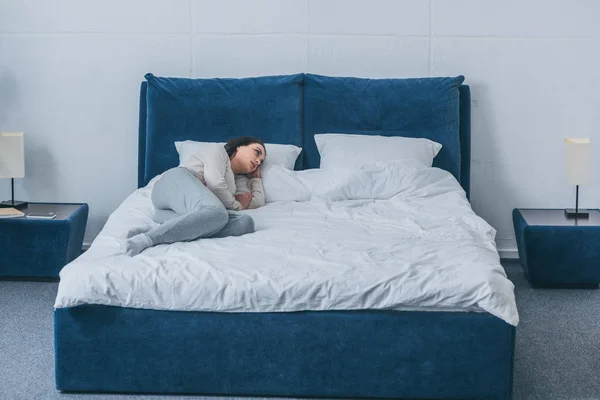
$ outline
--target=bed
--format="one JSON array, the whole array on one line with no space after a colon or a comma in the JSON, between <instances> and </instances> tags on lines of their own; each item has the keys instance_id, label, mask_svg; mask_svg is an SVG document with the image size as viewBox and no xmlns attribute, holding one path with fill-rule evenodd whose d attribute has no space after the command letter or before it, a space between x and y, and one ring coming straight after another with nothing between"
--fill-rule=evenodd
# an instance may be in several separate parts
<instances>
[{"instance_id":1,"label":"bed","mask_svg":"<svg viewBox=\"0 0 600 400\"><path fill-rule=\"evenodd\" d=\"M260 137L269 143L293 144L303 148L296 170L319 168L319 156L313 135L324 132L431 138L443 145L433 164L460 185L460 196L468 197L470 165L470 93L462 78L368 79L298 74L254 78L197 80L148 76L141 86L139 123L138 188L111 216L105 227L88 252L62 270L54 314L56 387L59 391L150 393L170 393L265 396L472 399L512 399L514 340L518 318L512 295L490 289L485 297L492 302L505 295L505 310L454 307L429 297L430 303L371 306L369 301L353 304L354 295L323 296L318 306L307 307L297 299L284 306L249 310L229 299L245 298L245 304L266 303L268 288L228 294L227 271L220 275L214 268L198 282L193 263L205 256L212 267L229 261L228 249L248 244L248 250L270 241L269 228L304 212L313 218L308 224L318 224L317 214L329 223L322 230L329 232L343 231L328 213L349 214L330 203L283 205L256 211L257 232L238 242L231 238L200 244L171 245L130 259L118 254L115 237L131 235L136 221L148 220L148 194L154 179L179 161L173 143L179 140L218 141L241 132ZM493 240L464 246L464 264L490 263L498 281L510 292L511 284L502 276ZM286 248L286 243L306 240L308 230L298 227L297 232L280 230L281 241L262 252L261 263L268 268L279 253L268 249ZM211 294L212 306L190 307L179 300L185 295L194 300L208 282L221 282ZM154 286L168 288L155 292L152 285L142 287L140 280L147 278L146 269L135 275L142 264L169 276L167 281L154 278ZM199 257L186 263L185 273L176 280L165 265L179 266L192 245ZM393 295L410 290L410 283L399 282L393 287L372 286ZM352 247L336 241L339 254L352 254ZM383 219L371 223L375 232L389 228ZM435 265L421 263L433 273L422 284L435 280ZM288 291L273 290L280 305ZM290 245L285 260L302 249ZM246 270L243 275L242 288L253 276ZM302 284L311 283L310 274L306 274ZM356 222L362 214L353 214L349 219ZM445 265L441 252L434 259ZM324 241L314 240L316 247Z\"/></svg>"}]
</instances>

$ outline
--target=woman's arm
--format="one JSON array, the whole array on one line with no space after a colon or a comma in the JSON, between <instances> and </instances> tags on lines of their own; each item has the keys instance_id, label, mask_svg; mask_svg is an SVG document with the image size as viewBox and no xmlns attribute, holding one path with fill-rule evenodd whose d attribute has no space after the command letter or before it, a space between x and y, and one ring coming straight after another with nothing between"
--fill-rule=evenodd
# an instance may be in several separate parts
<instances>
[{"instance_id":1,"label":"woman's arm","mask_svg":"<svg viewBox=\"0 0 600 400\"><path fill-rule=\"evenodd\" d=\"M225 177L228 158L226 153L220 151L215 146L215 151L207 152L204 164L204 178L207 188L211 190L224 205L226 209L237 210L241 210L242 208L241 204L236 200L234 196L229 190Z\"/></svg>"},{"instance_id":2,"label":"woman's arm","mask_svg":"<svg viewBox=\"0 0 600 400\"><path fill-rule=\"evenodd\" d=\"M253 209L261 207L265 205L264 191L261 178L255 178L249 179L243 175L237 175L236 178L236 193L252 193L252 199L247 209Z\"/></svg>"},{"instance_id":3,"label":"woman's arm","mask_svg":"<svg viewBox=\"0 0 600 400\"><path fill-rule=\"evenodd\" d=\"M254 208L258 208L264 206L265 202L264 191L261 178L253 178L249 180L249 187L253 197L251 202L248 208L250 209Z\"/></svg>"}]
</instances>

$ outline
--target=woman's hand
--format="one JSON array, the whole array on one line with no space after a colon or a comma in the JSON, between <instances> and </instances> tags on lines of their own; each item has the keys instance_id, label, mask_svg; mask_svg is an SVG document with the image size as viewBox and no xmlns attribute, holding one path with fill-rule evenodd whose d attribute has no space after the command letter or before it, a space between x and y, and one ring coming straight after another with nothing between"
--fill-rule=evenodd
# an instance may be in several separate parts
<instances>
[{"instance_id":1,"label":"woman's hand","mask_svg":"<svg viewBox=\"0 0 600 400\"><path fill-rule=\"evenodd\" d=\"M235 199L241 204L242 209L247 209L252 199L252 194L250 193L242 193L234 195Z\"/></svg>"},{"instance_id":2,"label":"woman's hand","mask_svg":"<svg viewBox=\"0 0 600 400\"><path fill-rule=\"evenodd\" d=\"M251 173L246 175L248 178L249 179L256 178L260 178L262 177L261 172L261 167L259 166L255 171Z\"/></svg>"}]
</instances>

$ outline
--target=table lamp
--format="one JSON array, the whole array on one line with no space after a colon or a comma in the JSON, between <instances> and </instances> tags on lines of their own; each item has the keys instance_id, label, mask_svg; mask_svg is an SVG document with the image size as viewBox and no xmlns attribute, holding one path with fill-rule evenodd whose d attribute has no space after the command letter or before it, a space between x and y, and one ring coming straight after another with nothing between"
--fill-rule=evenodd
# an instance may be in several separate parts
<instances>
[{"instance_id":1,"label":"table lamp","mask_svg":"<svg viewBox=\"0 0 600 400\"><path fill-rule=\"evenodd\" d=\"M27 202L17 201L14 200L14 178L24 178L24 142L23 133L0 133L0 178L11 178L11 200L0 202L0 208L5 208L10 207L19 209L27 206Z\"/></svg>"},{"instance_id":2,"label":"table lamp","mask_svg":"<svg viewBox=\"0 0 600 400\"><path fill-rule=\"evenodd\" d=\"M566 218L589 218L589 214L588 210L580 210L578 206L579 192L579 185L588 184L590 176L590 138L565 138L566 152L566 176L568 184L576 185L576 200L574 209L564 209Z\"/></svg>"}]
</instances>

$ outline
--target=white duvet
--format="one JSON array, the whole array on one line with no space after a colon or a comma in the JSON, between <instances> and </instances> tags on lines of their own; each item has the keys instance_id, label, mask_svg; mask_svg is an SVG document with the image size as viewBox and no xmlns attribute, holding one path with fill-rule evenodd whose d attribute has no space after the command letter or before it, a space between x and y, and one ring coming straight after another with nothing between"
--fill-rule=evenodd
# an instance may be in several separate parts
<instances>
[{"instance_id":1,"label":"white duvet","mask_svg":"<svg viewBox=\"0 0 600 400\"><path fill-rule=\"evenodd\" d=\"M89 250L62 270L55 308L71 307L83 304L96 304L151 309L170 310L236 312L283 312L307 310L346 310L357 309L471 311L488 312L515 326L519 323L513 287L500 264L494 240L495 230L473 212L460 185L448 172L405 161L396 161L349 169L293 171L272 169L264 178L265 190L271 202L259 209L247 211L255 220L256 232L240 237L209 239L155 246L134 257L123 255L120 245L125 238L155 225L152 219L153 208L149 197L156 178L146 187L133 192L112 214Z\"/></svg>"}]
</instances>

